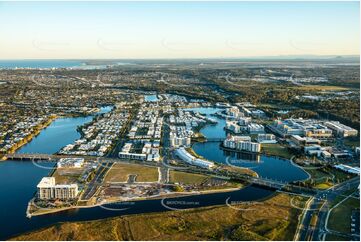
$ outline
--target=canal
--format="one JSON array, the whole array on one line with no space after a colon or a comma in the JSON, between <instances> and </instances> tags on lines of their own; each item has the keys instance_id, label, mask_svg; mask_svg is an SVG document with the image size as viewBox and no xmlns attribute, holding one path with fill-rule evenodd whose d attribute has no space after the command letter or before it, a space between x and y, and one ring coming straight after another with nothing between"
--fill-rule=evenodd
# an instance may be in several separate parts
<instances>
[{"instance_id":1,"label":"canal","mask_svg":"<svg viewBox=\"0 0 361 242\"><path fill-rule=\"evenodd\" d=\"M69 210L51 214L33 217L29 219L26 216L27 203L33 196L36 191L36 186L43 176L47 176L54 163L44 162L38 166L28 161L5 161L0 163L0 189L2 192L2 199L0 199L0 240L8 239L18 234L48 226L59 222L74 221L82 221L99 219L129 214L135 214L151 212L156 212L216 205L225 205L226 201L231 202L250 201L259 200L272 195L275 191L255 186L249 186L243 189L235 191L211 194L195 195L179 198L170 198L165 200L157 199L123 203L113 204L89 208L82 208ZM75 118L60 118L53 122L49 127L45 129L27 145L21 148L18 152L23 153L53 153L57 151L62 147L72 142L81 136L76 130L78 126L90 121L92 116L87 117ZM220 130L213 130L211 126L207 126L201 131L206 134L223 135L223 129L221 134L217 134ZM222 123L219 123L213 127L221 127ZM196 152L202 152L201 146ZM209 149L209 146L202 149L205 150Z\"/></svg>"},{"instance_id":2,"label":"canal","mask_svg":"<svg viewBox=\"0 0 361 242\"><path fill-rule=\"evenodd\" d=\"M243 167L251 169L257 173L259 177L264 178L288 182L292 181L305 180L310 176L304 170L294 165L291 161L281 158L255 154L248 154L237 152L224 151L224 150L220 148L220 142L204 142L202 143L195 143L192 148L198 154L209 160L229 165ZM226 120L212 115L221 110L223 110L218 108L191 108L190 110L201 113L218 121L218 124L207 125L199 131L208 138L226 138L226 132L224 129Z\"/></svg>"}]
</instances>

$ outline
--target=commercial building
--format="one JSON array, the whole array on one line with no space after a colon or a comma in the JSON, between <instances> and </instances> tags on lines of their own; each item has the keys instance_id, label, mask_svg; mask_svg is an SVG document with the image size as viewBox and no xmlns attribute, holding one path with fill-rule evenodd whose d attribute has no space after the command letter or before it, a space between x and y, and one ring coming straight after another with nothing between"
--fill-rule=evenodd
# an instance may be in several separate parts
<instances>
[{"instance_id":1,"label":"commercial building","mask_svg":"<svg viewBox=\"0 0 361 242\"><path fill-rule=\"evenodd\" d=\"M360 175L360 168L358 167L352 167L347 165L341 164L333 166L337 169L339 169L348 173L359 175Z\"/></svg>"},{"instance_id":2,"label":"commercial building","mask_svg":"<svg viewBox=\"0 0 361 242\"><path fill-rule=\"evenodd\" d=\"M328 121L330 122L325 122L325 126L326 126L332 130L339 136L343 137L356 136L358 135L358 131L357 130L345 125L344 125L337 121Z\"/></svg>"},{"instance_id":3,"label":"commercial building","mask_svg":"<svg viewBox=\"0 0 361 242\"><path fill-rule=\"evenodd\" d=\"M81 168L83 166L84 162L84 158L61 158L57 163L57 167L60 168Z\"/></svg>"},{"instance_id":4,"label":"commercial building","mask_svg":"<svg viewBox=\"0 0 361 242\"><path fill-rule=\"evenodd\" d=\"M278 134L283 137L289 137L292 135L298 135L304 137L308 137L320 139L328 139L332 137L332 130L329 129L318 120L308 119L304 119L301 118L297 119L275 120L272 124L268 126L272 131Z\"/></svg>"},{"instance_id":5,"label":"commercial building","mask_svg":"<svg viewBox=\"0 0 361 242\"><path fill-rule=\"evenodd\" d=\"M298 135L293 135L290 137L290 141L292 142L296 145L300 147L314 145L320 145L321 143L322 142L318 139L316 139L308 137L302 137Z\"/></svg>"},{"instance_id":6,"label":"commercial building","mask_svg":"<svg viewBox=\"0 0 361 242\"><path fill-rule=\"evenodd\" d=\"M38 198L42 200L52 200L57 199L64 200L73 199L77 197L78 193L78 185L76 184L56 184L55 178L53 177L43 177L39 184L37 185L38 193Z\"/></svg>"}]
</instances>

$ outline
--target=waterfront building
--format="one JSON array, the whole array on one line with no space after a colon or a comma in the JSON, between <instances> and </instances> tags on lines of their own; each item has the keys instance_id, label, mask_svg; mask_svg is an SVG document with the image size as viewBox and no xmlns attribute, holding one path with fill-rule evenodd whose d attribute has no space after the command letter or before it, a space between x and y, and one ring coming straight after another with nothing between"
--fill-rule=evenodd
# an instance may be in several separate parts
<instances>
[{"instance_id":1,"label":"waterfront building","mask_svg":"<svg viewBox=\"0 0 361 242\"><path fill-rule=\"evenodd\" d=\"M84 158L61 158L57 163L57 167L60 168L81 168L83 166L84 162Z\"/></svg>"},{"instance_id":2,"label":"waterfront building","mask_svg":"<svg viewBox=\"0 0 361 242\"><path fill-rule=\"evenodd\" d=\"M238 122L232 121L226 121L226 125L225 128L230 131L236 134L241 132L241 127L236 123Z\"/></svg>"},{"instance_id":3,"label":"waterfront building","mask_svg":"<svg viewBox=\"0 0 361 242\"><path fill-rule=\"evenodd\" d=\"M252 118L250 117L242 117L238 119L238 124L242 126L246 126L250 123L251 123Z\"/></svg>"},{"instance_id":4,"label":"waterfront building","mask_svg":"<svg viewBox=\"0 0 361 242\"><path fill-rule=\"evenodd\" d=\"M261 143L251 142L251 137L247 136L228 136L223 142L223 146L227 148L234 149L241 151L245 151L259 153L261 150Z\"/></svg>"},{"instance_id":5,"label":"waterfront building","mask_svg":"<svg viewBox=\"0 0 361 242\"><path fill-rule=\"evenodd\" d=\"M236 119L240 117L243 117L244 115L244 113L240 112L239 108L235 106L230 107L232 108L227 108L225 112L226 112L227 117L234 119Z\"/></svg>"},{"instance_id":6,"label":"waterfront building","mask_svg":"<svg viewBox=\"0 0 361 242\"><path fill-rule=\"evenodd\" d=\"M73 199L77 197L78 193L78 185L76 184L56 184L55 177L43 177L39 184L37 185L38 193L38 198L42 200L52 200L57 199L64 200Z\"/></svg>"},{"instance_id":7,"label":"waterfront building","mask_svg":"<svg viewBox=\"0 0 361 242\"><path fill-rule=\"evenodd\" d=\"M213 167L215 163L201 159L195 157L189 153L188 154L187 150L183 147L176 149L175 154L182 160L189 164L205 168L209 169Z\"/></svg>"},{"instance_id":8,"label":"waterfront building","mask_svg":"<svg viewBox=\"0 0 361 242\"><path fill-rule=\"evenodd\" d=\"M178 137L174 135L170 137L170 145L173 147L181 147L179 146L189 147L191 144L191 138L189 137Z\"/></svg>"}]
</instances>

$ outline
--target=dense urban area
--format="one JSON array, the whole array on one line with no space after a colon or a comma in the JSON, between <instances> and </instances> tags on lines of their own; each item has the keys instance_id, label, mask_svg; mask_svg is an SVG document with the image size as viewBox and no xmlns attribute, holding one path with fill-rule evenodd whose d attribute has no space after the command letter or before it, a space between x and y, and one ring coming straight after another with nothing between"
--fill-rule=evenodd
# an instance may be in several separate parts
<instances>
[{"instance_id":1,"label":"dense urban area","mask_svg":"<svg viewBox=\"0 0 361 242\"><path fill-rule=\"evenodd\" d=\"M360 240L359 180L360 172L360 69L358 61L340 58L318 60L239 61L235 60L166 60L133 61L119 66L116 61L87 61L85 65L97 65L102 68L0 68L0 162L25 162L40 166L51 163L47 175L40 177L32 190L37 192L29 200L23 213L30 220L50 215L55 216L75 209L86 210L102 207L109 214L98 219L65 220L60 224L52 223L33 231L20 231L6 239L33 240L228 240ZM76 126L78 137L67 143L55 152L20 152L52 127L57 120L90 117L88 121ZM160 201L164 209L121 214L121 210L138 203ZM221 203L201 205L197 197L207 200L206 196L220 197L223 193L231 194ZM252 189L253 201L231 200L235 193ZM149 233L145 233L144 227L149 225ZM257 189L268 195L260 196Z\"/></svg>"}]
</instances>

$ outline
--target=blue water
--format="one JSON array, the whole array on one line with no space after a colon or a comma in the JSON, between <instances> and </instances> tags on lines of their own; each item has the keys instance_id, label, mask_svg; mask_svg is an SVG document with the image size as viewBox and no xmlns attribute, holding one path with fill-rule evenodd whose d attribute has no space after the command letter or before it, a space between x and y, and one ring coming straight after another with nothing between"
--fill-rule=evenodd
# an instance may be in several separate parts
<instances>
[{"instance_id":1,"label":"blue water","mask_svg":"<svg viewBox=\"0 0 361 242\"><path fill-rule=\"evenodd\" d=\"M7 236L12 234L27 225L24 224L31 222L30 220L26 218L26 212L28 201L33 197L36 190L36 186L43 177L48 175L50 169L45 169L35 166L32 162L26 161L23 162L19 161L5 161L0 163L0 189L1 193L0 206L0 240L4 240ZM39 165L50 168L55 165L52 163L47 163L39 163Z\"/></svg>"},{"instance_id":2,"label":"blue water","mask_svg":"<svg viewBox=\"0 0 361 242\"><path fill-rule=\"evenodd\" d=\"M157 95L145 95L145 101L150 102L155 102L160 100L158 98Z\"/></svg>"},{"instance_id":3,"label":"blue water","mask_svg":"<svg viewBox=\"0 0 361 242\"><path fill-rule=\"evenodd\" d=\"M103 207L76 209L61 212L54 214L33 217L30 219L26 218L26 210L28 202L33 196L36 190L36 186L41 178L48 175L54 163L33 163L29 161L4 161L0 163L0 189L1 193L0 206L0 240L5 240L18 234L37 229L54 224L58 222L92 220L122 215L152 212L169 211L169 209L163 206L161 199L132 202L128 204L114 204ZM80 137L76 130L77 126L89 121L93 117L86 117L84 118L65 118L59 119L54 122L37 137L32 140L28 145L21 148L20 152L29 152L54 153L60 148ZM196 195L182 198L176 198L166 199L174 203L168 206L178 209L226 204L226 200L229 198L230 202L249 201L261 199L271 195L274 191L254 186L250 186L242 190L230 192L200 195ZM105 208L119 209L126 208L126 210L110 210ZM181 202L174 205L175 200Z\"/></svg>"},{"instance_id":4,"label":"blue water","mask_svg":"<svg viewBox=\"0 0 361 242\"><path fill-rule=\"evenodd\" d=\"M55 120L37 136L30 142L22 147L16 153L36 153L51 154L55 153L68 144L71 144L82 136L76 131L77 127L82 125L92 120L93 116L85 116L87 117L63 118L59 118ZM101 114L106 113L111 111L113 107L111 106L106 106L101 108L97 114Z\"/></svg>"},{"instance_id":5,"label":"blue water","mask_svg":"<svg viewBox=\"0 0 361 242\"><path fill-rule=\"evenodd\" d=\"M65 68L81 66L82 65L82 61L70 60L0 60L0 69L3 68L9 69L20 68Z\"/></svg>"},{"instance_id":6,"label":"blue water","mask_svg":"<svg viewBox=\"0 0 361 242\"><path fill-rule=\"evenodd\" d=\"M78 132L74 132L78 127L92 120L92 116L86 116L88 117L66 118L59 118L54 121L36 137L29 143L23 146L17 153L37 153L52 154L60 150L64 146L73 142L77 139L80 138L80 134Z\"/></svg>"},{"instance_id":7,"label":"blue water","mask_svg":"<svg viewBox=\"0 0 361 242\"><path fill-rule=\"evenodd\" d=\"M206 142L202 143L195 143L193 146L194 151L198 154L209 160L217 162L236 166L249 168L255 171L261 178L265 178L289 182L290 181L304 180L308 178L308 175L305 171L298 167L293 165L290 161L281 158L265 156L266 155L251 155L225 151L220 148L220 142ZM208 138L226 138L226 131L224 130L225 124L225 120L211 115L221 110L217 108L192 108L186 110L192 110L201 113L218 121L217 125L207 125L199 131Z\"/></svg>"},{"instance_id":8,"label":"blue water","mask_svg":"<svg viewBox=\"0 0 361 242\"><path fill-rule=\"evenodd\" d=\"M225 119L219 118L216 116L212 115L219 111L223 110L219 108L207 108L201 107L203 108L194 108L184 109L191 111L198 112L207 116L208 117L213 119L217 121L217 124L211 124L206 126L202 128L201 133L207 137L208 138L225 138L226 136L226 132L222 129L225 127L226 123Z\"/></svg>"},{"instance_id":9,"label":"blue water","mask_svg":"<svg viewBox=\"0 0 361 242\"><path fill-rule=\"evenodd\" d=\"M294 165L290 161L281 158L273 157L262 155L257 155L251 156L246 154L242 154L233 152L227 152L221 149L219 142L207 142L203 143L197 143L193 145L193 150L198 154L209 160L214 161L225 164L236 166L249 168L257 173L260 176L258 177L288 182L293 181L304 180L308 178L308 174L300 168Z\"/></svg>"}]
</instances>

